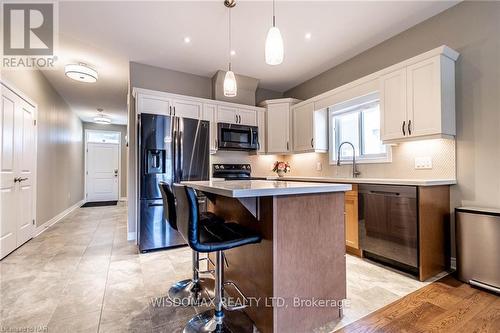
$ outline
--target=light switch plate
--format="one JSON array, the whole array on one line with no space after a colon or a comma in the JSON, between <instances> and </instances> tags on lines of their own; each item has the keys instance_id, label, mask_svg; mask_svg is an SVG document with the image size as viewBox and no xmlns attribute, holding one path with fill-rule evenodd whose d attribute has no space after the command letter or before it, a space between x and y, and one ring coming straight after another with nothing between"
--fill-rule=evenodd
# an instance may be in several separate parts
<instances>
[{"instance_id":1,"label":"light switch plate","mask_svg":"<svg viewBox=\"0 0 500 333\"><path fill-rule=\"evenodd\" d=\"M321 162L317 162L316 165L316 171L321 171L322 169L322 164Z\"/></svg>"},{"instance_id":2,"label":"light switch plate","mask_svg":"<svg viewBox=\"0 0 500 333\"><path fill-rule=\"evenodd\" d=\"M432 169L432 158L429 156L425 156L427 157L415 157L415 169Z\"/></svg>"}]
</instances>

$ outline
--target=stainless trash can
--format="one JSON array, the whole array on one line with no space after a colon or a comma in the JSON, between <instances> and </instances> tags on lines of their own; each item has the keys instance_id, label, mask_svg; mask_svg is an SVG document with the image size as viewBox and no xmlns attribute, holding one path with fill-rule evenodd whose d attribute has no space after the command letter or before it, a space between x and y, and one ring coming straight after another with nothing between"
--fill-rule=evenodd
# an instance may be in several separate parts
<instances>
[{"instance_id":1,"label":"stainless trash can","mask_svg":"<svg viewBox=\"0 0 500 333\"><path fill-rule=\"evenodd\" d=\"M469 207L461 207L455 209L456 223L457 265L458 278L462 281L500 294L500 210L496 209L492 209Z\"/></svg>"}]
</instances>

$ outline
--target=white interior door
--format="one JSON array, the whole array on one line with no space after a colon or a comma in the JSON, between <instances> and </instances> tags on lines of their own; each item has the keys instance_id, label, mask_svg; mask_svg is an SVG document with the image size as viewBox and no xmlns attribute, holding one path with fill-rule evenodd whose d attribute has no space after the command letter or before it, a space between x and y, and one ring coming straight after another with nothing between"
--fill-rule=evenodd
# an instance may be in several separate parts
<instances>
[{"instance_id":1,"label":"white interior door","mask_svg":"<svg viewBox=\"0 0 500 333\"><path fill-rule=\"evenodd\" d=\"M119 187L119 144L105 143L87 143L87 201L95 202L96 201L112 201L120 199L118 191Z\"/></svg>"},{"instance_id":2,"label":"white interior door","mask_svg":"<svg viewBox=\"0 0 500 333\"><path fill-rule=\"evenodd\" d=\"M1 88L0 119L0 260L32 237L34 230L35 205L34 204L35 196L34 192L35 182L36 153L35 146L35 108L2 84Z\"/></svg>"}]
</instances>

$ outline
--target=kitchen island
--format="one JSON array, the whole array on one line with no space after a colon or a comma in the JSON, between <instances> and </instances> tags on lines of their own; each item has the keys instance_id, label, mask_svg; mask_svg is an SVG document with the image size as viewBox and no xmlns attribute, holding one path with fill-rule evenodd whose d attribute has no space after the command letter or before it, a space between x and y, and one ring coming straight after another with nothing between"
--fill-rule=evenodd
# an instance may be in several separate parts
<instances>
[{"instance_id":1,"label":"kitchen island","mask_svg":"<svg viewBox=\"0 0 500 333\"><path fill-rule=\"evenodd\" d=\"M205 193L209 199L208 210L228 220L237 222L260 233L262 237L261 243L233 249L225 252L229 266L225 270L225 279L234 281L249 299L251 305L244 310L262 333L275 332L307 332L341 316L340 302L346 298L346 278L344 222L344 192L351 190L351 185L347 184L292 182L264 180L244 180L242 181L210 181L184 182L183 184Z\"/></svg>"}]
</instances>

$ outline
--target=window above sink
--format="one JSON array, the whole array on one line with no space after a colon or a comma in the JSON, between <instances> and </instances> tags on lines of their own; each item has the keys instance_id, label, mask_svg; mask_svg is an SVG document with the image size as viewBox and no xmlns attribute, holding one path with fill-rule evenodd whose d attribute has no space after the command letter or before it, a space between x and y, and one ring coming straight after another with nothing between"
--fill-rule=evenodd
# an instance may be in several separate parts
<instances>
[{"instance_id":1,"label":"window above sink","mask_svg":"<svg viewBox=\"0 0 500 333\"><path fill-rule=\"evenodd\" d=\"M382 143L380 136L380 104L378 92L352 99L348 101L337 104L328 109L329 121L329 137L330 143L329 147L330 159L330 164L335 164L337 160L337 155L338 149L341 143L347 141L353 144L355 148L356 157L356 161L360 163L384 163L391 162L391 147ZM342 162L346 162L351 163L353 154L351 145L343 145L341 149Z\"/></svg>"}]
</instances>

